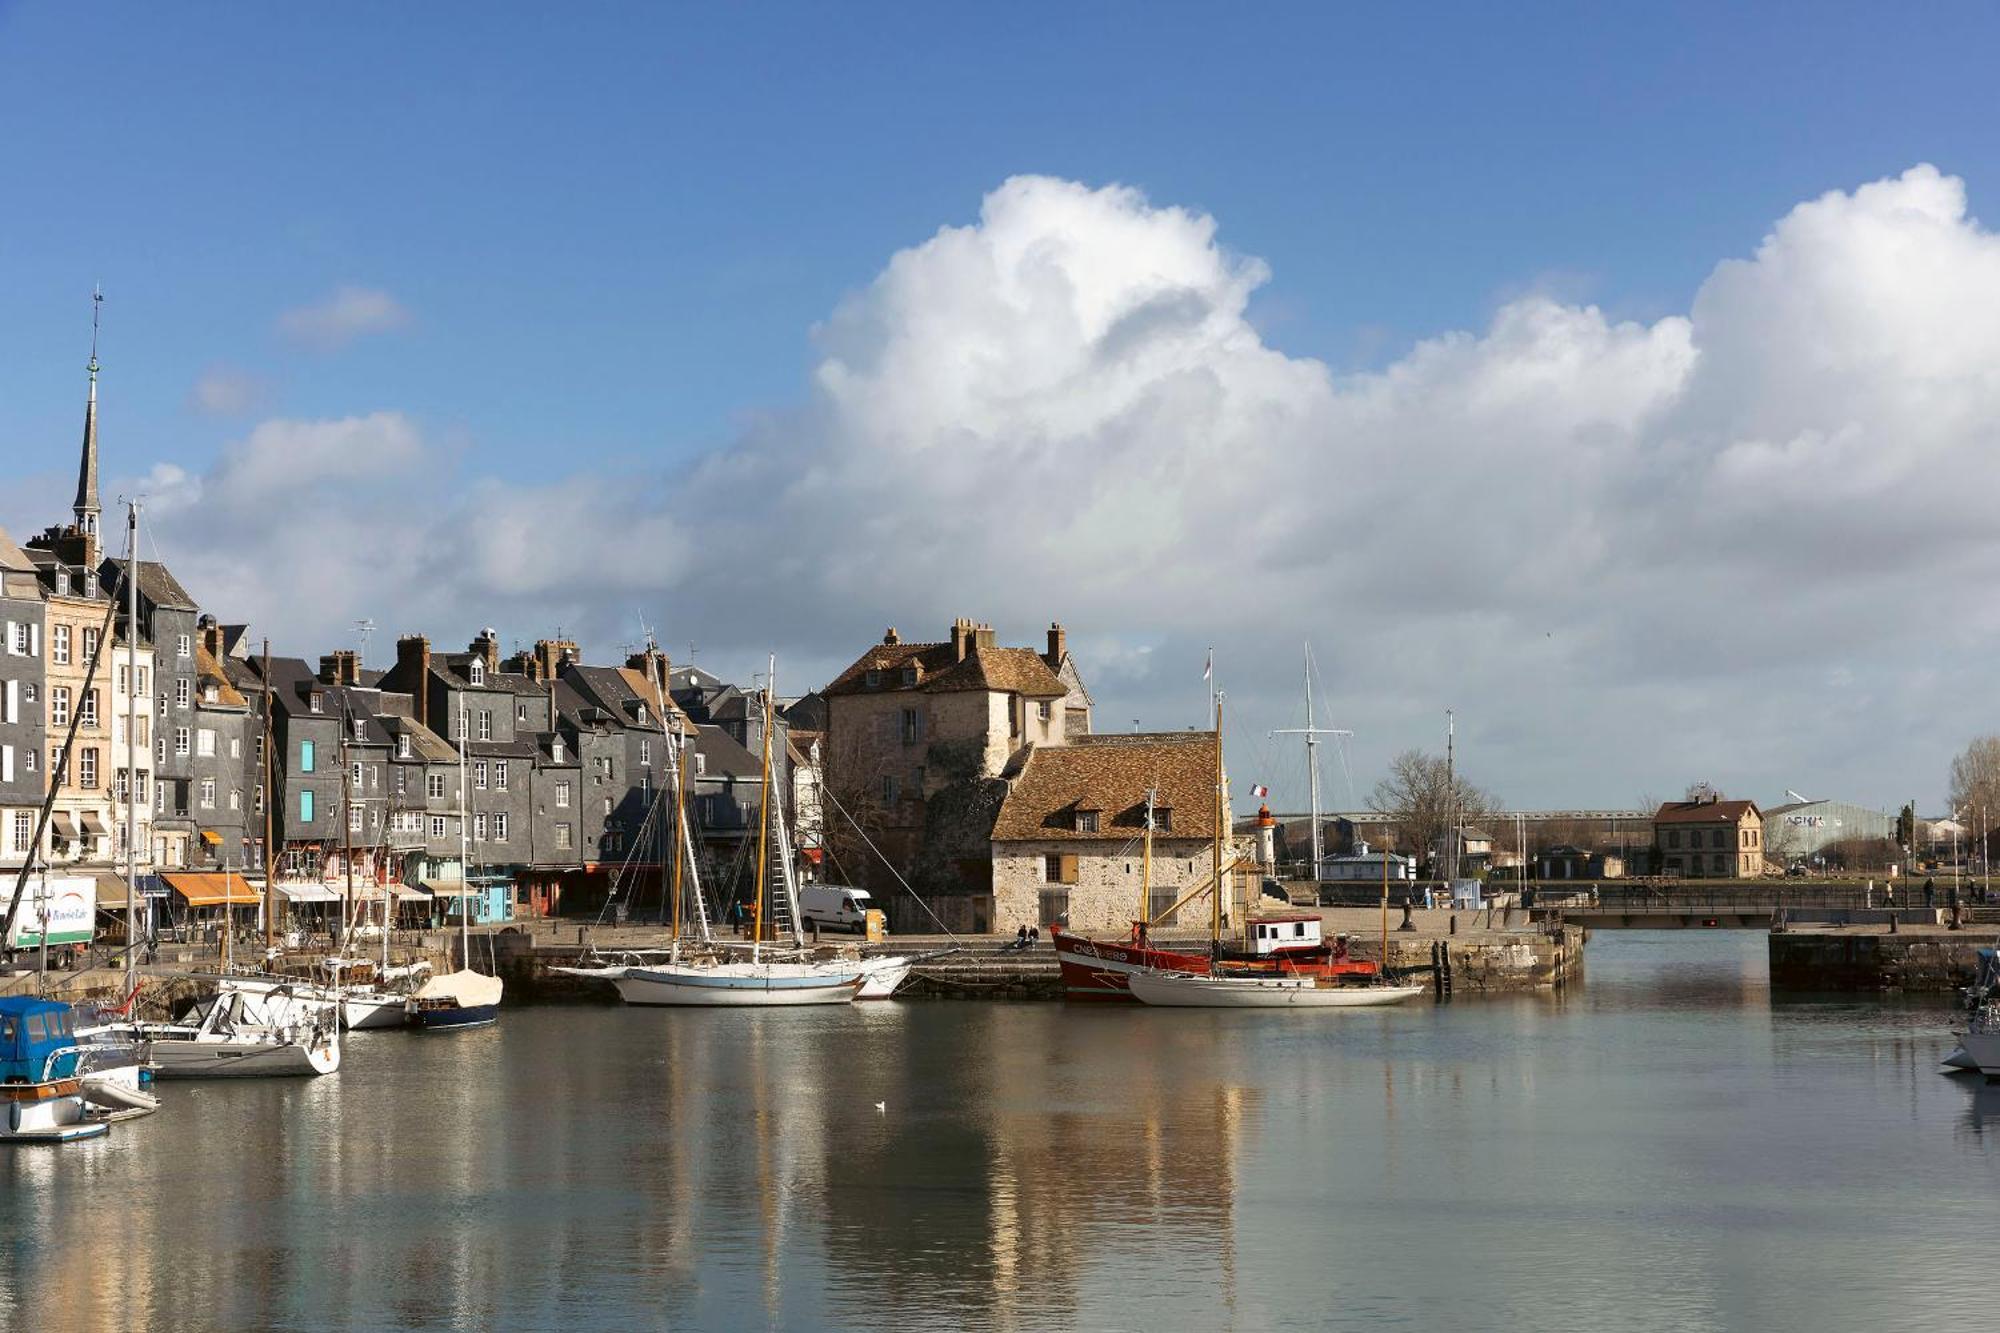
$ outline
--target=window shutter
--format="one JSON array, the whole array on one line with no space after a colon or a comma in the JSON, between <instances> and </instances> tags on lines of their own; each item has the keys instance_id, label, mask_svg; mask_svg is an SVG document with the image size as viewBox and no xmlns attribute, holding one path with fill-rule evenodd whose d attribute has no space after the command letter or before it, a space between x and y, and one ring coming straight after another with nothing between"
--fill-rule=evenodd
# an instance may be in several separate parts
<instances>
[{"instance_id":1,"label":"window shutter","mask_svg":"<svg viewBox=\"0 0 2000 1333\"><path fill-rule=\"evenodd\" d=\"M1077 882L1078 874L1078 858L1076 854L1063 854L1060 861L1061 883L1072 884Z\"/></svg>"}]
</instances>

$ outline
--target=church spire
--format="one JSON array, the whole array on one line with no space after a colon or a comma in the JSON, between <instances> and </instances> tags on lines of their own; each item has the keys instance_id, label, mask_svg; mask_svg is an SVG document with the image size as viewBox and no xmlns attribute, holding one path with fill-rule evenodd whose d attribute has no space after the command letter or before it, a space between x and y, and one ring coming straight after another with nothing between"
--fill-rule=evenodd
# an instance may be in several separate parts
<instances>
[{"instance_id":1,"label":"church spire","mask_svg":"<svg viewBox=\"0 0 2000 1333\"><path fill-rule=\"evenodd\" d=\"M93 291L93 327L91 356L88 366L89 384L78 487L74 508L75 524L79 533L94 540L98 537L100 512L98 480L98 454L96 416L98 363L97 352L99 317L102 300L101 288Z\"/></svg>"}]
</instances>

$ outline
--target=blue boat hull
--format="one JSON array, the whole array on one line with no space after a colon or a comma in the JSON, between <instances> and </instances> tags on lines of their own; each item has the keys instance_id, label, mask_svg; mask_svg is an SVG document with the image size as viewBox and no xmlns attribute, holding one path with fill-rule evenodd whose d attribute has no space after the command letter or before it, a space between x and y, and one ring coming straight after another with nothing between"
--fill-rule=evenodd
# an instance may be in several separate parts
<instances>
[{"instance_id":1,"label":"blue boat hull","mask_svg":"<svg viewBox=\"0 0 2000 1333\"><path fill-rule=\"evenodd\" d=\"M497 1022L500 1007L496 1004L479 1006L456 1006L437 1008L420 1008L409 1014L410 1025L420 1029L430 1031L443 1031L485 1026Z\"/></svg>"}]
</instances>

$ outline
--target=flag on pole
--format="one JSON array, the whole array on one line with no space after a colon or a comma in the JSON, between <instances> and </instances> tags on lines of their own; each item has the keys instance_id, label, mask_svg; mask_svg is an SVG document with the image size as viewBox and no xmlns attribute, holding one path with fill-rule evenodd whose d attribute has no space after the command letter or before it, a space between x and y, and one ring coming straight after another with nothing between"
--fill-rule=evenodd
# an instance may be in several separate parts
<instances>
[{"instance_id":1,"label":"flag on pole","mask_svg":"<svg viewBox=\"0 0 2000 1333\"><path fill-rule=\"evenodd\" d=\"M1212 648L1208 651L1204 674L1204 680L1212 680L1213 672L1213 651Z\"/></svg>"},{"instance_id":2,"label":"flag on pole","mask_svg":"<svg viewBox=\"0 0 2000 1333\"><path fill-rule=\"evenodd\" d=\"M1262 799L1268 797L1269 793L1269 787L1261 784L1252 785L1251 792L1251 796L1256 799Z\"/></svg>"}]
</instances>

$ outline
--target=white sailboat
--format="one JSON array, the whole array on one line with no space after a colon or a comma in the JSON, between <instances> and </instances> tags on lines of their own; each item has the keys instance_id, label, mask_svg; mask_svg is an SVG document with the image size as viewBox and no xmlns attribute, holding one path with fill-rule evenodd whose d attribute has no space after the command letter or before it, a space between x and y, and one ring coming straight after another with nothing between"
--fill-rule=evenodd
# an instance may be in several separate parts
<instances>
[{"instance_id":1,"label":"white sailboat","mask_svg":"<svg viewBox=\"0 0 2000 1333\"><path fill-rule=\"evenodd\" d=\"M467 798L468 784L466 753L470 735L466 708L462 702L459 711L459 753L460 781L459 804L461 854L460 939L460 970L424 981L408 998L405 1009L409 1024L426 1031L451 1031L491 1025L497 1021L505 984L497 977L479 973L471 967L470 918L472 907L472 862Z\"/></svg>"},{"instance_id":2,"label":"white sailboat","mask_svg":"<svg viewBox=\"0 0 2000 1333\"><path fill-rule=\"evenodd\" d=\"M169 1024L138 1023L138 1033L146 1040L152 1063L160 1078L217 1078L307 1076L334 1073L340 1065L339 1027L335 1005L281 988L261 995L225 989L198 1003L184 1022Z\"/></svg>"},{"instance_id":3,"label":"white sailboat","mask_svg":"<svg viewBox=\"0 0 2000 1333\"><path fill-rule=\"evenodd\" d=\"M672 961L656 966L632 966L613 979L623 1001L634 1005L716 1007L791 1007L848 1003L856 998L870 977L861 960L813 960L805 958L790 845L780 802L771 800L775 662L772 658L765 687L758 858L756 864L756 888L749 959ZM793 940L788 957L765 957L766 903L772 889L782 893ZM705 908L697 907L705 942L711 945ZM769 879L770 862L777 862L777 882ZM681 820L684 840L687 836L685 818ZM684 849L693 861L691 843ZM699 879L694 880L699 905Z\"/></svg>"}]
</instances>

